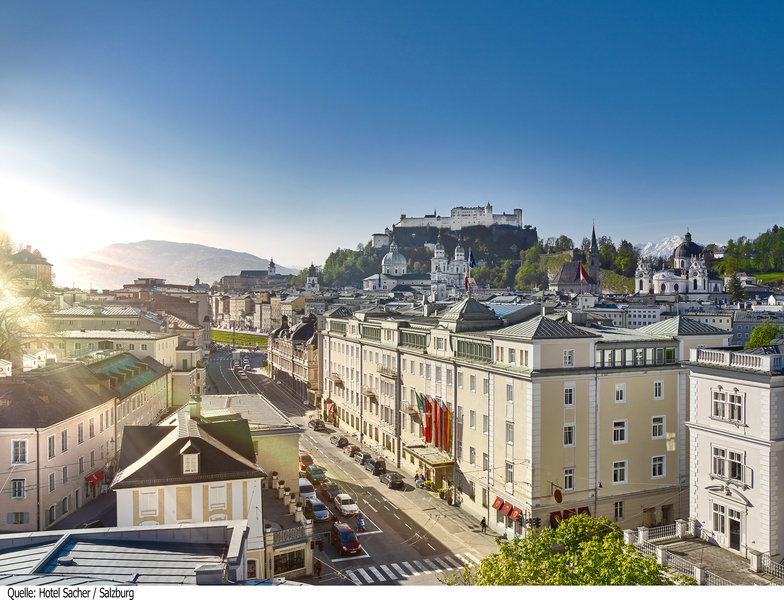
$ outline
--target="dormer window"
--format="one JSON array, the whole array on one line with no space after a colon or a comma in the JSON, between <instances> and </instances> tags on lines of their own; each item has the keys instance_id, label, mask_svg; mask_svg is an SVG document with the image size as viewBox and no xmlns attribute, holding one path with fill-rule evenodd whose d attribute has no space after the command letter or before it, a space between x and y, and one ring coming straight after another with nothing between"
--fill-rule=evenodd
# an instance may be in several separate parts
<instances>
[{"instance_id":1,"label":"dormer window","mask_svg":"<svg viewBox=\"0 0 784 600\"><path fill-rule=\"evenodd\" d=\"M194 453L192 454L186 454L182 455L183 465L183 475L192 474L197 474L199 469L199 453Z\"/></svg>"}]
</instances>

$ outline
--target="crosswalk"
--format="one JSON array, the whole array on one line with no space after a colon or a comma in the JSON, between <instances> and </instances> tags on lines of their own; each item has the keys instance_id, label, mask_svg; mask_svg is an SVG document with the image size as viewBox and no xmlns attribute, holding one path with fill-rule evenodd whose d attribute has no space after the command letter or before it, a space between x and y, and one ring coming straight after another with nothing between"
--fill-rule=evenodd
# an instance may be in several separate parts
<instances>
[{"instance_id":1,"label":"crosswalk","mask_svg":"<svg viewBox=\"0 0 784 600\"><path fill-rule=\"evenodd\" d=\"M462 554L444 555L439 557L433 556L419 560L400 561L394 563L379 565L372 565L345 570L344 574L356 585L380 584L427 574L460 569L465 566L476 567L480 561L468 552Z\"/></svg>"}]
</instances>

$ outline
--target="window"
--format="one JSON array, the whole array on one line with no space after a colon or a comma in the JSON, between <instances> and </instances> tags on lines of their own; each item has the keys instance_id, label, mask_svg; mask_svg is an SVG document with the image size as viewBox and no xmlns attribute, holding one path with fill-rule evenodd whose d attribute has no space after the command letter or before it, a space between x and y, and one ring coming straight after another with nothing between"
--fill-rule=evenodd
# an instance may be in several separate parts
<instances>
[{"instance_id":1,"label":"window","mask_svg":"<svg viewBox=\"0 0 784 600\"><path fill-rule=\"evenodd\" d=\"M26 498L26 479L11 479L11 498Z\"/></svg>"},{"instance_id":2,"label":"window","mask_svg":"<svg viewBox=\"0 0 784 600\"><path fill-rule=\"evenodd\" d=\"M55 447L55 438L53 434L47 438L48 450L48 459L52 459L56 456Z\"/></svg>"},{"instance_id":3,"label":"window","mask_svg":"<svg viewBox=\"0 0 784 600\"><path fill-rule=\"evenodd\" d=\"M402 360L402 371L405 372L407 368L407 361L404 357ZM363 354L364 356L365 352L363 349Z\"/></svg>"},{"instance_id":4,"label":"window","mask_svg":"<svg viewBox=\"0 0 784 600\"><path fill-rule=\"evenodd\" d=\"M211 484L209 487L209 510L226 509L226 484Z\"/></svg>"},{"instance_id":5,"label":"window","mask_svg":"<svg viewBox=\"0 0 784 600\"><path fill-rule=\"evenodd\" d=\"M469 379L470 383L470 391L472 392L476 392L476 379L475 375L470 375Z\"/></svg>"},{"instance_id":6,"label":"window","mask_svg":"<svg viewBox=\"0 0 784 600\"><path fill-rule=\"evenodd\" d=\"M62 467L62 484L66 484L68 480L68 469L67 465Z\"/></svg>"},{"instance_id":7,"label":"window","mask_svg":"<svg viewBox=\"0 0 784 600\"><path fill-rule=\"evenodd\" d=\"M48 477L49 487L49 492L51 492L55 491L56 487L56 481L55 472L51 472Z\"/></svg>"},{"instance_id":8,"label":"window","mask_svg":"<svg viewBox=\"0 0 784 600\"><path fill-rule=\"evenodd\" d=\"M25 512L12 512L8 514L8 521L7 519L8 524L23 524L28 522L29 513Z\"/></svg>"},{"instance_id":9,"label":"window","mask_svg":"<svg viewBox=\"0 0 784 600\"><path fill-rule=\"evenodd\" d=\"M620 403L625 402L625 383L615 384L615 402Z\"/></svg>"},{"instance_id":10,"label":"window","mask_svg":"<svg viewBox=\"0 0 784 600\"><path fill-rule=\"evenodd\" d=\"M61 452L66 452L68 448L68 434L67 430L63 430L62 432L61 430Z\"/></svg>"},{"instance_id":11,"label":"window","mask_svg":"<svg viewBox=\"0 0 784 600\"><path fill-rule=\"evenodd\" d=\"M419 375L420 377L424 377L424 363L419 363Z\"/></svg>"},{"instance_id":12,"label":"window","mask_svg":"<svg viewBox=\"0 0 784 600\"><path fill-rule=\"evenodd\" d=\"M427 380L431 380L432 371L430 363L426 365L425 373L425 377Z\"/></svg>"},{"instance_id":13,"label":"window","mask_svg":"<svg viewBox=\"0 0 784 600\"><path fill-rule=\"evenodd\" d=\"M469 464L471 465L475 465L476 463L476 451L474 447L470 447L469 450Z\"/></svg>"},{"instance_id":14,"label":"window","mask_svg":"<svg viewBox=\"0 0 784 600\"><path fill-rule=\"evenodd\" d=\"M713 461L712 459L713 474L722 477L726 477L726 450L722 448L718 448L714 447L712 454Z\"/></svg>"},{"instance_id":15,"label":"window","mask_svg":"<svg viewBox=\"0 0 784 600\"><path fill-rule=\"evenodd\" d=\"M563 429L563 445L566 447L571 447L575 446L575 428L573 424L569 425L565 425Z\"/></svg>"},{"instance_id":16,"label":"window","mask_svg":"<svg viewBox=\"0 0 784 600\"><path fill-rule=\"evenodd\" d=\"M488 471L489 469L489 457L487 453L483 453L483 456L482 467L484 471Z\"/></svg>"},{"instance_id":17,"label":"window","mask_svg":"<svg viewBox=\"0 0 784 600\"><path fill-rule=\"evenodd\" d=\"M574 406L575 392L575 387L571 384L565 384L564 389L564 405L572 407Z\"/></svg>"},{"instance_id":18,"label":"window","mask_svg":"<svg viewBox=\"0 0 784 600\"><path fill-rule=\"evenodd\" d=\"M567 368L568 367L574 367L574 350L570 349L571 350L563 350L563 367Z\"/></svg>"},{"instance_id":19,"label":"window","mask_svg":"<svg viewBox=\"0 0 784 600\"><path fill-rule=\"evenodd\" d=\"M514 467L512 462L506 460L505 467L505 484L513 484L514 480Z\"/></svg>"},{"instance_id":20,"label":"window","mask_svg":"<svg viewBox=\"0 0 784 600\"><path fill-rule=\"evenodd\" d=\"M627 441L626 428L627 430L627 420L617 420L613 422L613 444L626 443Z\"/></svg>"},{"instance_id":21,"label":"window","mask_svg":"<svg viewBox=\"0 0 784 600\"><path fill-rule=\"evenodd\" d=\"M655 381L654 384L654 399L658 400L659 399L663 399L663 381Z\"/></svg>"},{"instance_id":22,"label":"window","mask_svg":"<svg viewBox=\"0 0 784 600\"><path fill-rule=\"evenodd\" d=\"M89 436L90 439L94 438L95 434L95 421L94 417L91 417L88 422Z\"/></svg>"},{"instance_id":23,"label":"window","mask_svg":"<svg viewBox=\"0 0 784 600\"><path fill-rule=\"evenodd\" d=\"M728 417L730 421L743 422L743 396L736 394L728 394Z\"/></svg>"},{"instance_id":24,"label":"window","mask_svg":"<svg viewBox=\"0 0 784 600\"><path fill-rule=\"evenodd\" d=\"M77 444L82 444L84 441L84 430L83 423L78 423L77 428Z\"/></svg>"},{"instance_id":25,"label":"window","mask_svg":"<svg viewBox=\"0 0 784 600\"><path fill-rule=\"evenodd\" d=\"M61 508L62 514L66 514L69 510L70 508L70 504L69 497L63 497L61 501Z\"/></svg>"},{"instance_id":26,"label":"window","mask_svg":"<svg viewBox=\"0 0 784 600\"><path fill-rule=\"evenodd\" d=\"M486 396L490 395L489 394L489 378L483 378L483 394Z\"/></svg>"},{"instance_id":27,"label":"window","mask_svg":"<svg viewBox=\"0 0 784 600\"><path fill-rule=\"evenodd\" d=\"M93 449L90 453L90 468L94 468L95 464L95 452Z\"/></svg>"},{"instance_id":28,"label":"window","mask_svg":"<svg viewBox=\"0 0 784 600\"><path fill-rule=\"evenodd\" d=\"M483 415L483 434L488 435L489 433L489 416L487 415Z\"/></svg>"},{"instance_id":29,"label":"window","mask_svg":"<svg viewBox=\"0 0 784 600\"><path fill-rule=\"evenodd\" d=\"M516 353L515 349L508 349L508 362L513 365L516 361Z\"/></svg>"},{"instance_id":30,"label":"window","mask_svg":"<svg viewBox=\"0 0 784 600\"><path fill-rule=\"evenodd\" d=\"M725 507L722 505L714 503L712 512L713 514L713 527L714 533L725 533Z\"/></svg>"},{"instance_id":31,"label":"window","mask_svg":"<svg viewBox=\"0 0 784 600\"><path fill-rule=\"evenodd\" d=\"M183 474L197 474L199 470L199 455L198 453L182 454Z\"/></svg>"},{"instance_id":32,"label":"window","mask_svg":"<svg viewBox=\"0 0 784 600\"><path fill-rule=\"evenodd\" d=\"M141 349L142 351L146 351L147 349L147 344L141 344Z\"/></svg>"},{"instance_id":33,"label":"window","mask_svg":"<svg viewBox=\"0 0 784 600\"><path fill-rule=\"evenodd\" d=\"M464 388L463 387L463 374L460 370L457 373L457 387L460 389Z\"/></svg>"},{"instance_id":34,"label":"window","mask_svg":"<svg viewBox=\"0 0 784 600\"><path fill-rule=\"evenodd\" d=\"M506 422L506 442L509 446L514 444L514 424L511 422Z\"/></svg>"},{"instance_id":35,"label":"window","mask_svg":"<svg viewBox=\"0 0 784 600\"><path fill-rule=\"evenodd\" d=\"M83 474L84 470L84 457L79 457L78 462L78 474Z\"/></svg>"},{"instance_id":36,"label":"window","mask_svg":"<svg viewBox=\"0 0 784 600\"><path fill-rule=\"evenodd\" d=\"M23 464L27 463L27 440L12 440L12 464Z\"/></svg>"},{"instance_id":37,"label":"window","mask_svg":"<svg viewBox=\"0 0 784 600\"><path fill-rule=\"evenodd\" d=\"M624 460L625 461L617 461L613 462L613 484L622 484L627 482L627 465L628 461Z\"/></svg>"},{"instance_id":38,"label":"window","mask_svg":"<svg viewBox=\"0 0 784 600\"><path fill-rule=\"evenodd\" d=\"M652 465L651 478L661 478L665 476L665 456L653 456L652 459Z\"/></svg>"},{"instance_id":39,"label":"window","mask_svg":"<svg viewBox=\"0 0 784 600\"><path fill-rule=\"evenodd\" d=\"M524 367L528 365L528 350L523 350L521 353L521 363Z\"/></svg>"},{"instance_id":40,"label":"window","mask_svg":"<svg viewBox=\"0 0 784 600\"><path fill-rule=\"evenodd\" d=\"M652 419L652 430L651 434L653 439L663 439L665 436L665 416L653 416Z\"/></svg>"},{"instance_id":41,"label":"window","mask_svg":"<svg viewBox=\"0 0 784 600\"><path fill-rule=\"evenodd\" d=\"M744 460L742 452L728 451L728 456L729 478L738 481L744 481Z\"/></svg>"},{"instance_id":42,"label":"window","mask_svg":"<svg viewBox=\"0 0 784 600\"><path fill-rule=\"evenodd\" d=\"M624 505L623 501L619 501L614 503L614 517L615 521L623 520L624 516Z\"/></svg>"},{"instance_id":43,"label":"window","mask_svg":"<svg viewBox=\"0 0 784 600\"><path fill-rule=\"evenodd\" d=\"M509 403L513 403L514 399L513 388L513 384L509 383L507 383L506 388L506 402Z\"/></svg>"},{"instance_id":44,"label":"window","mask_svg":"<svg viewBox=\"0 0 784 600\"><path fill-rule=\"evenodd\" d=\"M470 409L469 414L469 427L472 429L476 429L476 411Z\"/></svg>"},{"instance_id":45,"label":"window","mask_svg":"<svg viewBox=\"0 0 784 600\"><path fill-rule=\"evenodd\" d=\"M158 512L158 491L140 491L139 496L139 508L140 516L157 516Z\"/></svg>"},{"instance_id":46,"label":"window","mask_svg":"<svg viewBox=\"0 0 784 600\"><path fill-rule=\"evenodd\" d=\"M462 443L461 441L457 441L456 445L456 449L457 459L458 461L462 460Z\"/></svg>"},{"instance_id":47,"label":"window","mask_svg":"<svg viewBox=\"0 0 784 600\"><path fill-rule=\"evenodd\" d=\"M564 491L570 491L574 490L574 468L565 468L564 471Z\"/></svg>"}]
</instances>

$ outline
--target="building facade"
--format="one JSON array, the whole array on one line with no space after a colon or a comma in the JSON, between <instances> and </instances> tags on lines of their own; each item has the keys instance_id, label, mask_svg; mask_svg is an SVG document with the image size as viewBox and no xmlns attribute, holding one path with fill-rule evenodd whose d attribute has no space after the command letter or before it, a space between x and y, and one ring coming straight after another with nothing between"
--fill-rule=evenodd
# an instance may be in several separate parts
<instances>
[{"instance_id":1,"label":"building facade","mask_svg":"<svg viewBox=\"0 0 784 600\"><path fill-rule=\"evenodd\" d=\"M394 227L431 227L456 231L469 227L480 226L507 225L519 228L523 227L522 209L514 209L513 214L494 214L492 205L488 204L484 206L468 207L458 207L452 208L448 217L439 216L435 213L421 217L408 217L404 214L401 215L400 220Z\"/></svg>"},{"instance_id":2,"label":"building facade","mask_svg":"<svg viewBox=\"0 0 784 600\"><path fill-rule=\"evenodd\" d=\"M315 315L309 315L292 328L288 328L287 321L282 328L277 329L270 333L268 347L268 357L270 377L286 386L297 398L315 405L317 401L319 376L318 349L318 339L316 327L317 319Z\"/></svg>"}]
</instances>

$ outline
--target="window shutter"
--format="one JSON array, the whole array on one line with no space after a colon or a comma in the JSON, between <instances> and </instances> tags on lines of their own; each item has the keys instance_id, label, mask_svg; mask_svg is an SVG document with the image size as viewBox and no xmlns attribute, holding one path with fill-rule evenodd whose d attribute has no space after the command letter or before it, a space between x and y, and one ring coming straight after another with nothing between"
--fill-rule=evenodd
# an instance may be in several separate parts
<instances>
[{"instance_id":1,"label":"window shutter","mask_svg":"<svg viewBox=\"0 0 784 600\"><path fill-rule=\"evenodd\" d=\"M7 512L7 524L12 524L13 518L13 513L9 512L8 514Z\"/></svg>"},{"instance_id":2,"label":"window shutter","mask_svg":"<svg viewBox=\"0 0 784 600\"><path fill-rule=\"evenodd\" d=\"M24 512L23 515L23 521L25 524L29 522L29 512Z\"/></svg>"}]
</instances>

